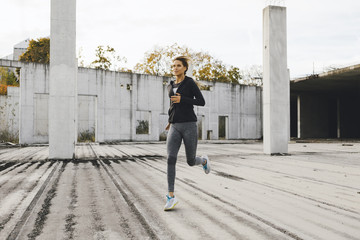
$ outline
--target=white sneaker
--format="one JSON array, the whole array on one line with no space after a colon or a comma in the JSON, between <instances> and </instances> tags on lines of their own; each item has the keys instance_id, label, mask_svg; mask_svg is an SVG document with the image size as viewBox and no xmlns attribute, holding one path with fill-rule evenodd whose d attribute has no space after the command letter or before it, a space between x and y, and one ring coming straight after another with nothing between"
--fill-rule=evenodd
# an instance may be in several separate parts
<instances>
[{"instance_id":1,"label":"white sneaker","mask_svg":"<svg viewBox=\"0 0 360 240\"><path fill-rule=\"evenodd\" d=\"M206 174L209 174L211 170L210 163L209 159L207 155L201 157L206 159L206 163L207 164L203 165L203 169Z\"/></svg>"},{"instance_id":2,"label":"white sneaker","mask_svg":"<svg viewBox=\"0 0 360 240\"><path fill-rule=\"evenodd\" d=\"M164 207L164 211L167 211L173 209L178 202L178 200L174 197L176 196L172 197L171 197L167 195L166 198L167 196L167 201Z\"/></svg>"}]
</instances>

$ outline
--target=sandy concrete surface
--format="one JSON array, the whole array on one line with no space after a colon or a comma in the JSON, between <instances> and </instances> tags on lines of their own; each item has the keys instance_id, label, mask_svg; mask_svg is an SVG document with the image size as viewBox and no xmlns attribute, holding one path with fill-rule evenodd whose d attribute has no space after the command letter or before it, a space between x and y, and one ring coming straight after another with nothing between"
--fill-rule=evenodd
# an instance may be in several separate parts
<instances>
[{"instance_id":1,"label":"sandy concrete surface","mask_svg":"<svg viewBox=\"0 0 360 240\"><path fill-rule=\"evenodd\" d=\"M10 147L0 146L0 239L184 239L360 239L360 142L304 143L289 143L289 156L271 156L263 154L262 143L254 141L228 141L226 142L201 142L198 147L198 155L209 154L212 167L211 173L207 176L199 166L191 167L186 164L184 148L181 148L177 164L177 173L175 185L175 194L180 202L173 211L163 212L167 187L166 176L166 145L162 143L125 143L114 145L83 144L76 147L76 159L69 161L48 161L48 146Z\"/></svg>"}]
</instances>

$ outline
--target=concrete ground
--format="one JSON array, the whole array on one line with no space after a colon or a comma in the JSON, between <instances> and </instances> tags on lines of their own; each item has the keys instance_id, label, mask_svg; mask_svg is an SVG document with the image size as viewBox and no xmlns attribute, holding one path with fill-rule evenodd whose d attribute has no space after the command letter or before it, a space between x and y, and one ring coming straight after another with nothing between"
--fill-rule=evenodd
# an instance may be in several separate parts
<instances>
[{"instance_id":1,"label":"concrete ground","mask_svg":"<svg viewBox=\"0 0 360 240\"><path fill-rule=\"evenodd\" d=\"M231 142L200 143L198 147L198 155L208 154L211 160L212 172L207 176L199 166L195 167L187 166L182 146L177 165L177 176L175 190L179 203L173 211L167 212L163 211L167 186L166 177L166 145L160 144L79 145L76 149L76 161L47 161L48 146L16 147L0 147L0 239L177 239L360 239L360 142L346 143L342 142L326 143L289 143L289 156L270 156L262 154L262 143L234 141Z\"/></svg>"}]
</instances>

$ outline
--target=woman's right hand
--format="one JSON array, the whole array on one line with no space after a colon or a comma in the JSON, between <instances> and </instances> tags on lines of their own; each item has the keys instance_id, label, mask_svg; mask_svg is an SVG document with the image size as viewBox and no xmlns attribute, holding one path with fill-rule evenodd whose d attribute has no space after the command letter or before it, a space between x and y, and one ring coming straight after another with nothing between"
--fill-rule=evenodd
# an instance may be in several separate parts
<instances>
[{"instance_id":1,"label":"woman's right hand","mask_svg":"<svg viewBox=\"0 0 360 240\"><path fill-rule=\"evenodd\" d=\"M165 130L169 130L170 126L170 123L168 123L165 129Z\"/></svg>"}]
</instances>

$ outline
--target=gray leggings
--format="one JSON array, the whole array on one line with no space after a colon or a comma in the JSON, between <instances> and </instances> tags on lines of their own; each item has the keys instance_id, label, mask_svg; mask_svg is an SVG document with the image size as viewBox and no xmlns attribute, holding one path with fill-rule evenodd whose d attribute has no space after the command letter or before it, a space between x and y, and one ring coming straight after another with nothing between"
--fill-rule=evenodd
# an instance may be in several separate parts
<instances>
[{"instance_id":1,"label":"gray leggings","mask_svg":"<svg viewBox=\"0 0 360 240\"><path fill-rule=\"evenodd\" d=\"M176 171L175 167L179 150L181 145L182 140L184 141L186 156L188 165L192 166L199 165L203 163L204 159L196 156L197 142L198 141L197 136L197 126L196 122L185 122L183 123L172 123L167 137L167 152L168 156L167 163L167 168L168 192L174 192L174 186Z\"/></svg>"}]
</instances>

